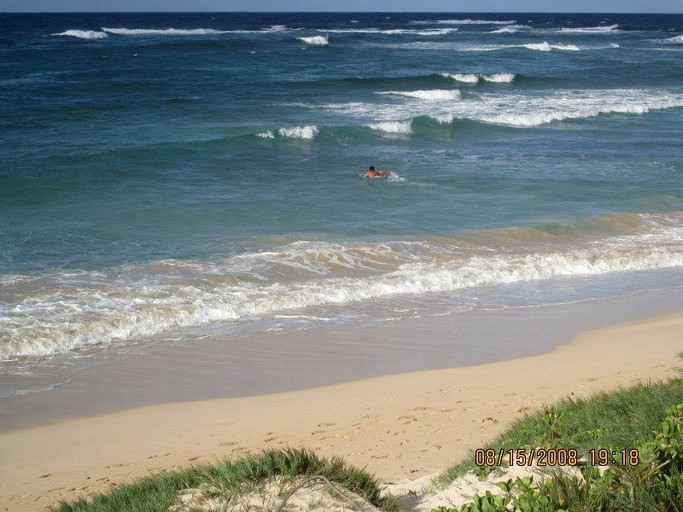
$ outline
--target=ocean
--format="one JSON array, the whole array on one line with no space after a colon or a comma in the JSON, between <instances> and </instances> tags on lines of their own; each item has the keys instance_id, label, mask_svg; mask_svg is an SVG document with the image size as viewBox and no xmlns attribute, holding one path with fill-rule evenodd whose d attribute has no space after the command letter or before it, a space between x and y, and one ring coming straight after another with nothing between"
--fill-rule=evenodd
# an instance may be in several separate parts
<instances>
[{"instance_id":1,"label":"ocean","mask_svg":"<svg viewBox=\"0 0 683 512\"><path fill-rule=\"evenodd\" d=\"M206 339L245 340L245 334L388 322L490 308L532 307L683 288L683 15L382 13L332 14L159 13L155 14L0 14L0 397L38 391L63 382L63 372L167 344L202 343ZM363 179L369 165L395 172L387 179Z\"/></svg>"}]
</instances>

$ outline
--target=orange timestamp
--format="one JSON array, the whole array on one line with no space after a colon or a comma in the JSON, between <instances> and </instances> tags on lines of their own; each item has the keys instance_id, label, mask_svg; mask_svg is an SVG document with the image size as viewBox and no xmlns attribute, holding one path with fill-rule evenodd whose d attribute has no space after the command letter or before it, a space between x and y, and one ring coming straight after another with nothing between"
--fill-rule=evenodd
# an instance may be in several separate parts
<instances>
[{"instance_id":1,"label":"orange timestamp","mask_svg":"<svg viewBox=\"0 0 683 512\"><path fill-rule=\"evenodd\" d=\"M624 466L637 466L640 461L640 455L638 449L623 449L619 451L612 451L605 449L589 449L589 461L580 459L577 449L551 448L547 449L543 448L530 449L516 448L514 449L477 449L474 453L474 461L477 466L486 466L491 467L506 464L510 466L573 466L582 465L588 462L593 466L619 465Z\"/></svg>"},{"instance_id":2,"label":"orange timestamp","mask_svg":"<svg viewBox=\"0 0 683 512\"><path fill-rule=\"evenodd\" d=\"M565 449L559 448L548 449L540 448L532 449L517 448L513 449L477 449L474 453L474 461L477 466L500 466L504 464L511 466L574 466L579 464L579 458L578 451L574 449Z\"/></svg>"}]
</instances>

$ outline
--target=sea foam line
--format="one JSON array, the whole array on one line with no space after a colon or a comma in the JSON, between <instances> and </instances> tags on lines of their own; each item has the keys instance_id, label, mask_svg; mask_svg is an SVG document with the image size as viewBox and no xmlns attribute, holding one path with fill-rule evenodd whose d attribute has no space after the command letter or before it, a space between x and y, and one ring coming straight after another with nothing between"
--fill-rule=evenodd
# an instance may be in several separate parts
<instances>
[{"instance_id":1,"label":"sea foam line","mask_svg":"<svg viewBox=\"0 0 683 512\"><path fill-rule=\"evenodd\" d=\"M359 34L382 35L412 35L435 36L451 34L458 31L458 28L443 28L419 30L411 29L382 29L374 28L358 29L353 28L349 29L320 29L319 31L327 33L346 34Z\"/></svg>"},{"instance_id":2,"label":"sea foam line","mask_svg":"<svg viewBox=\"0 0 683 512\"><path fill-rule=\"evenodd\" d=\"M414 20L409 23L416 24L435 24L458 25L510 25L516 23L514 20L493 20L471 19L447 19L445 20Z\"/></svg>"},{"instance_id":3,"label":"sea foam line","mask_svg":"<svg viewBox=\"0 0 683 512\"><path fill-rule=\"evenodd\" d=\"M541 43L513 44L499 44L476 46L468 46L458 48L458 51L469 52L483 52L498 51L517 48L523 48L531 50L549 52L554 50L563 51L578 51L582 50L579 46L571 44L553 44L546 42Z\"/></svg>"},{"instance_id":4,"label":"sea foam line","mask_svg":"<svg viewBox=\"0 0 683 512\"><path fill-rule=\"evenodd\" d=\"M102 39L107 38L109 34L121 36L139 36L143 35L160 36L190 36L207 35L230 34L261 33L278 30L265 29L260 31L242 30L220 30L207 28L187 29L168 28L164 29L136 29L107 27L103 27L98 31L73 29L58 33L50 34L54 36L66 36L84 39Z\"/></svg>"},{"instance_id":5,"label":"sea foam line","mask_svg":"<svg viewBox=\"0 0 683 512\"><path fill-rule=\"evenodd\" d=\"M495 83L512 83L517 76L513 73L498 73L490 74L468 73L457 73L453 74L449 73L443 73L442 76L446 78L450 78L459 82L476 84L483 80L484 81Z\"/></svg>"},{"instance_id":6,"label":"sea foam line","mask_svg":"<svg viewBox=\"0 0 683 512\"><path fill-rule=\"evenodd\" d=\"M555 278L599 275L616 272L683 267L683 229L680 224L665 226L650 217L642 217L642 226L651 225L651 229L640 233L611 236L586 242L532 249L508 242L505 250L490 250L485 246L475 253L461 245L431 247L428 243L398 243L393 247L385 245L354 246L320 242L297 242L276 251L239 256L210 265L188 262L166 262L161 268L179 267L172 273L145 274L142 268L115 273L108 279L83 273L72 276L57 276L48 288L39 282L20 302L0 307L0 359L53 354L88 346L153 335L174 329L269 315L315 306L356 303L365 300L404 294L416 295ZM588 219L588 228L604 225ZM282 280L283 275L300 277ZM187 277L179 280L179 272Z\"/></svg>"},{"instance_id":7,"label":"sea foam line","mask_svg":"<svg viewBox=\"0 0 683 512\"><path fill-rule=\"evenodd\" d=\"M79 30L72 29L59 33L55 33L51 36L65 36L78 38L83 39L102 39L108 37L107 33L101 31Z\"/></svg>"},{"instance_id":8,"label":"sea foam line","mask_svg":"<svg viewBox=\"0 0 683 512\"><path fill-rule=\"evenodd\" d=\"M379 92L376 94L413 98L431 101L456 100L461 98L461 92L457 89L437 89L435 90L398 91L387 91Z\"/></svg>"},{"instance_id":9,"label":"sea foam line","mask_svg":"<svg viewBox=\"0 0 683 512\"><path fill-rule=\"evenodd\" d=\"M660 90L634 89L596 90L558 90L539 96L531 97L516 92L506 93L480 92L478 98L465 101L415 101L376 103L355 102L326 104L323 109L361 120L364 125L397 122L406 123L425 116L445 125L458 120L465 120L523 128L538 126L571 119L584 119L606 114L629 114L642 115L651 111L683 107L683 94Z\"/></svg>"},{"instance_id":10,"label":"sea foam line","mask_svg":"<svg viewBox=\"0 0 683 512\"><path fill-rule=\"evenodd\" d=\"M606 26L584 27L563 27L558 31L565 33L589 33L593 34L610 33L619 32L619 25L617 24Z\"/></svg>"},{"instance_id":11,"label":"sea foam line","mask_svg":"<svg viewBox=\"0 0 683 512\"><path fill-rule=\"evenodd\" d=\"M168 29L139 29L117 28L111 28L103 27L101 30L106 33L121 35L171 35L175 36L194 35L212 35L229 33L228 31L224 31L208 28L186 29L166 28Z\"/></svg>"},{"instance_id":12,"label":"sea foam line","mask_svg":"<svg viewBox=\"0 0 683 512\"><path fill-rule=\"evenodd\" d=\"M518 46L521 47L533 50L544 51L548 52L553 50L570 51L580 51L580 47L575 45L567 44L551 44L547 42L541 43L531 43Z\"/></svg>"}]
</instances>

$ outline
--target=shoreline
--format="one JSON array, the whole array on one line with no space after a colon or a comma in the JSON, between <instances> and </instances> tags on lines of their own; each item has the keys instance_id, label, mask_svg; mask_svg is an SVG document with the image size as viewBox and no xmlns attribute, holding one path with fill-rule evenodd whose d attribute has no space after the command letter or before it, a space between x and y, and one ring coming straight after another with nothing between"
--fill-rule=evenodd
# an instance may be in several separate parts
<instances>
[{"instance_id":1,"label":"shoreline","mask_svg":"<svg viewBox=\"0 0 683 512\"><path fill-rule=\"evenodd\" d=\"M136 352L60 374L61 384L45 390L0 398L0 434L77 418L102 415L138 407L181 402L254 396L301 390L392 375L439 369L466 367L546 353L584 332L625 322L642 320L683 310L683 298L676 288L571 303L500 309L477 309L446 316L427 316L360 326L349 325L327 326L292 332L263 332L227 340L217 337L170 346L156 345L140 354Z\"/></svg>"},{"instance_id":2,"label":"shoreline","mask_svg":"<svg viewBox=\"0 0 683 512\"><path fill-rule=\"evenodd\" d=\"M111 486L164 469L223 458L235 458L262 448L307 447L322 455L337 455L378 475L387 484L407 481L443 470L464 457L469 450L500 433L519 415L566 396L583 397L598 391L674 376L678 361L676 356L683 348L679 333L683 331L683 309L676 312L590 331L541 355L527 355L492 363L381 376L301 390L250 396L151 405L56 422L0 434L0 492L5 510L34 510L93 492L102 492Z\"/></svg>"}]
</instances>

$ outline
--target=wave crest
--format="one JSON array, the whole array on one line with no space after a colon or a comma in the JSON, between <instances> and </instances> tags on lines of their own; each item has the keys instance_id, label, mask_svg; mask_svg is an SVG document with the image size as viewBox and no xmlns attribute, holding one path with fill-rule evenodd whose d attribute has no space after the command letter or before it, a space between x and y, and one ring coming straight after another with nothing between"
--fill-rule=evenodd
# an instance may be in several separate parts
<instances>
[{"instance_id":1,"label":"wave crest","mask_svg":"<svg viewBox=\"0 0 683 512\"><path fill-rule=\"evenodd\" d=\"M431 101L456 100L461 98L461 92L457 89L437 89L435 90L398 91L389 91L379 92L376 94L405 97Z\"/></svg>"},{"instance_id":2,"label":"wave crest","mask_svg":"<svg viewBox=\"0 0 683 512\"><path fill-rule=\"evenodd\" d=\"M587 33L591 34L610 33L617 32L619 28L619 24L615 24L607 26L583 27L564 27L560 28L560 32L567 33Z\"/></svg>"},{"instance_id":3,"label":"wave crest","mask_svg":"<svg viewBox=\"0 0 683 512\"><path fill-rule=\"evenodd\" d=\"M107 33L100 31L77 30L73 29L74 30L68 30L64 32L51 34L54 36L65 36L78 38L83 39L103 39L108 37Z\"/></svg>"},{"instance_id":4,"label":"wave crest","mask_svg":"<svg viewBox=\"0 0 683 512\"><path fill-rule=\"evenodd\" d=\"M314 45L319 45L323 46L329 44L329 40L328 36L311 36L309 37L302 37L296 38L299 40L307 44Z\"/></svg>"},{"instance_id":5,"label":"wave crest","mask_svg":"<svg viewBox=\"0 0 683 512\"><path fill-rule=\"evenodd\" d=\"M89 346L149 336L180 328L275 314L303 308L337 304L349 304L375 298L461 290L508 283L654 269L683 267L683 212L665 214L618 214L580 220L568 226L515 227L468 232L450 239L369 243L341 243L317 241L297 241L269 251L243 254L216 261L186 261L166 260L120 268L107 275L92 272L46 275L3 282L3 294L13 300L0 310L0 359L53 354Z\"/></svg>"},{"instance_id":6,"label":"wave crest","mask_svg":"<svg viewBox=\"0 0 683 512\"><path fill-rule=\"evenodd\" d=\"M263 132L256 134L257 137L265 139L274 139L277 137L295 139L311 140L317 136L319 132L318 126L313 125L307 125L309 126L293 127L285 127L279 128L276 132L270 131Z\"/></svg>"},{"instance_id":7,"label":"wave crest","mask_svg":"<svg viewBox=\"0 0 683 512\"><path fill-rule=\"evenodd\" d=\"M389 122L384 122L368 124L366 126L373 130L387 133L392 134L413 134L412 121L387 121Z\"/></svg>"},{"instance_id":8,"label":"wave crest","mask_svg":"<svg viewBox=\"0 0 683 512\"><path fill-rule=\"evenodd\" d=\"M160 29L139 29L117 28L111 28L103 27L101 30L106 33L118 35L171 35L175 36L196 35L208 35L223 34L227 32L208 28L188 29L178 29L174 28Z\"/></svg>"},{"instance_id":9,"label":"wave crest","mask_svg":"<svg viewBox=\"0 0 683 512\"><path fill-rule=\"evenodd\" d=\"M521 45L523 47L531 50L544 51L548 52L553 50L570 51L580 51L579 47L575 45L565 44L551 44L547 42L541 43L533 43Z\"/></svg>"},{"instance_id":10,"label":"wave crest","mask_svg":"<svg viewBox=\"0 0 683 512\"><path fill-rule=\"evenodd\" d=\"M474 73L460 74L453 74L445 73L441 75L459 82L476 84L483 80L484 81L495 83L512 83L516 76L514 73L505 73L483 74Z\"/></svg>"}]
</instances>

